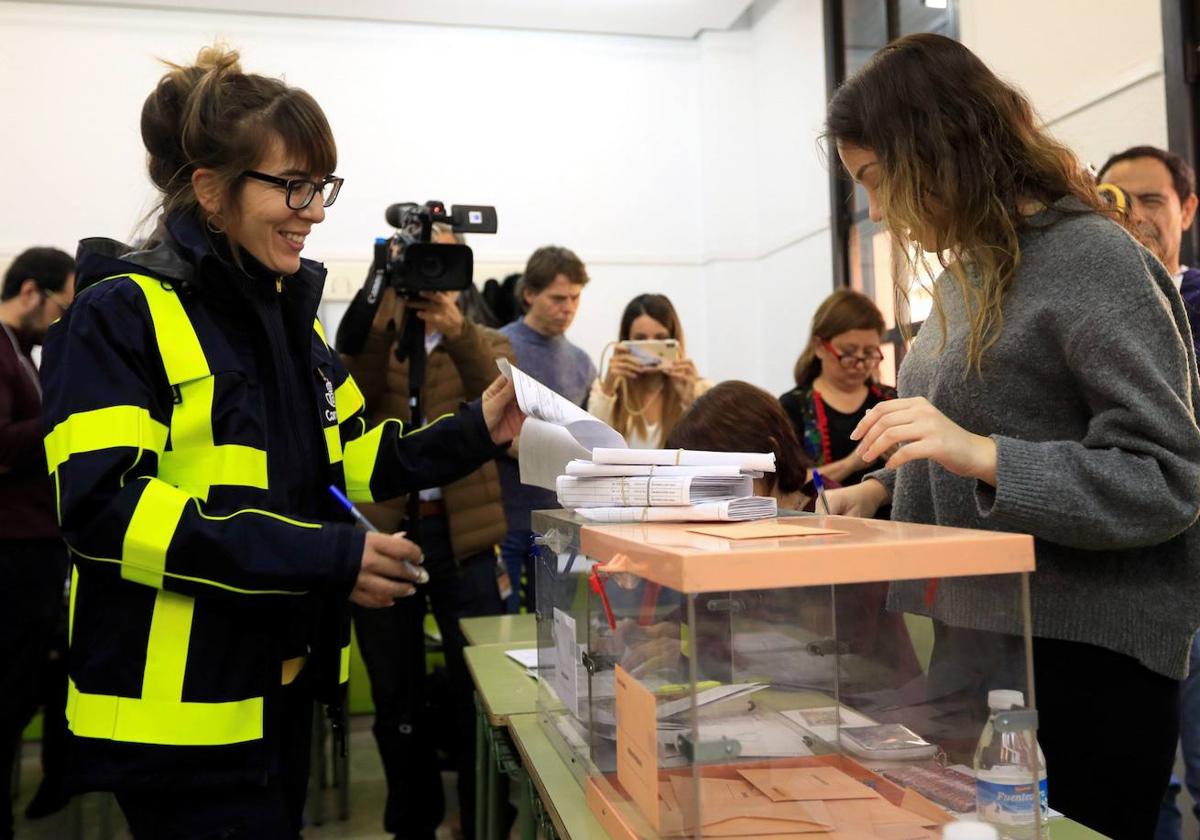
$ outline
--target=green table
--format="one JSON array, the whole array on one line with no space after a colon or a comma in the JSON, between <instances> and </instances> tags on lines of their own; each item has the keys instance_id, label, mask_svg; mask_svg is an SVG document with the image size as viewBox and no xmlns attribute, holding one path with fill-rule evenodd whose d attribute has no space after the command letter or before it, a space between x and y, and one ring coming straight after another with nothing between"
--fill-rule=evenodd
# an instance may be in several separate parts
<instances>
[{"instance_id":1,"label":"green table","mask_svg":"<svg viewBox=\"0 0 1200 840\"><path fill-rule=\"evenodd\" d=\"M460 619L460 626L469 645L521 643L524 647L535 647L537 637L536 618L533 613L517 615L485 616Z\"/></svg>"},{"instance_id":2,"label":"green table","mask_svg":"<svg viewBox=\"0 0 1200 840\"><path fill-rule=\"evenodd\" d=\"M532 788L507 731L511 721L520 717L535 717L538 684L526 672L525 668L506 656L505 650L529 647L529 642L512 644L473 645L464 649L464 656L476 688L476 837L480 840L499 840L504 829L500 824L501 808L501 776L506 775L520 787L522 792L518 817L522 840L533 840L537 832L531 804Z\"/></svg>"},{"instance_id":3,"label":"green table","mask_svg":"<svg viewBox=\"0 0 1200 840\"><path fill-rule=\"evenodd\" d=\"M547 837L567 840L601 840L608 836L588 807L585 792L544 731L536 715L523 715L510 718L510 733L518 751L530 785L536 790L537 801L534 808Z\"/></svg>"}]
</instances>

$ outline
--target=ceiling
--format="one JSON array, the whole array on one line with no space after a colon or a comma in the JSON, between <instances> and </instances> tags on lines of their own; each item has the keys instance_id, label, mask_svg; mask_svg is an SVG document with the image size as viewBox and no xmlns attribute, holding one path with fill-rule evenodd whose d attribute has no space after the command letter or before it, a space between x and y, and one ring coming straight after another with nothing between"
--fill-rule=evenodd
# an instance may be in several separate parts
<instances>
[{"instance_id":1,"label":"ceiling","mask_svg":"<svg viewBox=\"0 0 1200 840\"><path fill-rule=\"evenodd\" d=\"M727 30L746 12L754 0L435 0L241 0L67 0L79 5L114 6L212 12L351 19L407 23L472 26L684 38L695 38L703 29Z\"/></svg>"}]
</instances>

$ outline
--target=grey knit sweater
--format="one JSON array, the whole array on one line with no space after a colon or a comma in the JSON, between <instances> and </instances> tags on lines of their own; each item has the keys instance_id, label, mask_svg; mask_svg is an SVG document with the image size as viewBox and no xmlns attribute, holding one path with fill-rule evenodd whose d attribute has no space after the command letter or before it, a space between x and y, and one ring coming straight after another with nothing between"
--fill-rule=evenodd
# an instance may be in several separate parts
<instances>
[{"instance_id":1,"label":"grey knit sweater","mask_svg":"<svg viewBox=\"0 0 1200 840\"><path fill-rule=\"evenodd\" d=\"M946 342L936 315L927 321L898 372L900 397L923 396L962 428L994 439L998 450L997 487L958 477L933 462L920 461L872 474L892 491L894 520L1027 533L1034 535L1037 569L1032 578L1033 635L1094 644L1135 657L1152 670L1178 679L1186 675L1190 642L1200 620L1200 431L1196 423L1200 388L1188 321L1179 295L1164 268L1112 221L1093 215L1046 211L1034 217L1021 238L1021 264L1004 305L1004 331L983 358L982 374L967 370L965 307L949 276L940 277L946 306ZM1015 603L994 578L942 580L931 614L953 625L1010 632L1018 628L1014 611L996 606ZM893 605L923 613L922 584L894 586Z\"/></svg>"}]
</instances>

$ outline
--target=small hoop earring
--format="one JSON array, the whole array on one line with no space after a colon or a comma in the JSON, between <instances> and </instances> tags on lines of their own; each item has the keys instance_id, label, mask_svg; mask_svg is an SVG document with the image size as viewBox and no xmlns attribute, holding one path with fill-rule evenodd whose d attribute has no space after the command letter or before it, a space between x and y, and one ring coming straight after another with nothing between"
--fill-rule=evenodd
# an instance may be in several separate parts
<instances>
[{"instance_id":1,"label":"small hoop earring","mask_svg":"<svg viewBox=\"0 0 1200 840\"><path fill-rule=\"evenodd\" d=\"M221 234L225 233L225 228L213 220L219 219L218 213L207 216L205 223L206 228L210 233L217 234Z\"/></svg>"}]
</instances>

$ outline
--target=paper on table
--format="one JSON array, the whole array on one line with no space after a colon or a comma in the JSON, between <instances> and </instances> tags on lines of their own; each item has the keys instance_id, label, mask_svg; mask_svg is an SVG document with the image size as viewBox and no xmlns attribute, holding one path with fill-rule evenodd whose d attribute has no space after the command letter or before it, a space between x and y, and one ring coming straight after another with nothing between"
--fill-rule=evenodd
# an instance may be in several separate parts
<instances>
[{"instance_id":1,"label":"paper on table","mask_svg":"<svg viewBox=\"0 0 1200 840\"><path fill-rule=\"evenodd\" d=\"M697 781L690 776L672 775L668 777L682 820L679 829L688 833L719 837L769 834L823 832L830 830L833 826L817 819L805 804L797 802L773 802L747 782L737 779L702 777ZM700 832L695 831L696 793L700 797ZM663 826L663 833L677 833L672 826Z\"/></svg>"},{"instance_id":2,"label":"paper on table","mask_svg":"<svg viewBox=\"0 0 1200 840\"><path fill-rule=\"evenodd\" d=\"M753 492L752 479L741 476L722 477L700 476L609 477L580 477L560 474L555 484L559 503L566 508L622 506L686 506L718 499L751 496Z\"/></svg>"},{"instance_id":3,"label":"paper on table","mask_svg":"<svg viewBox=\"0 0 1200 840\"><path fill-rule=\"evenodd\" d=\"M528 649L516 649L506 651L506 656L510 658L528 669L536 670L538 666L538 648L530 648Z\"/></svg>"},{"instance_id":4,"label":"paper on table","mask_svg":"<svg viewBox=\"0 0 1200 840\"><path fill-rule=\"evenodd\" d=\"M774 453L748 453L683 450L654 450L619 448L606 448L597 443L592 452L592 460L598 464L703 466L726 465L736 466L741 469L774 472L776 468Z\"/></svg>"},{"instance_id":5,"label":"paper on table","mask_svg":"<svg viewBox=\"0 0 1200 840\"><path fill-rule=\"evenodd\" d=\"M696 695L696 703L699 708L714 702L732 699L753 693L768 687L765 683L739 683L718 686L700 691ZM671 701L663 702L657 706L656 714L659 719L669 718L691 708L691 697L684 697Z\"/></svg>"},{"instance_id":6,"label":"paper on table","mask_svg":"<svg viewBox=\"0 0 1200 840\"><path fill-rule=\"evenodd\" d=\"M627 444L620 434L576 405L510 364L506 359L498 359L497 364L502 374L513 383L518 405L528 418L522 428L518 459L522 483L555 489L555 479L562 474L567 463L573 459L589 458L594 447L622 448Z\"/></svg>"},{"instance_id":7,"label":"paper on table","mask_svg":"<svg viewBox=\"0 0 1200 840\"><path fill-rule=\"evenodd\" d=\"M576 639L576 622L572 616L560 609L555 608L553 614L553 634L555 645L551 684L555 692L564 705L575 717L579 718L579 684L578 675L580 659Z\"/></svg>"},{"instance_id":8,"label":"paper on table","mask_svg":"<svg viewBox=\"0 0 1200 840\"><path fill-rule=\"evenodd\" d=\"M702 707L715 702L729 700L744 696L766 688L767 684L755 683L744 683L718 686L698 692L696 696L697 707ZM665 720L690 709L691 703L690 697L683 697L676 700L668 701L656 704L655 715L658 720ZM592 711L593 722L612 725L619 722L610 718L604 707L594 707Z\"/></svg>"},{"instance_id":9,"label":"paper on table","mask_svg":"<svg viewBox=\"0 0 1200 840\"><path fill-rule=\"evenodd\" d=\"M827 742L834 742L837 738L838 707L827 706L806 709L782 711L783 715ZM840 706L840 719L842 727L875 725L876 721L847 706Z\"/></svg>"},{"instance_id":10,"label":"paper on table","mask_svg":"<svg viewBox=\"0 0 1200 840\"><path fill-rule=\"evenodd\" d=\"M618 665L615 669L617 770L619 783L631 797L656 831L660 829L659 793L656 732L656 701L653 693Z\"/></svg>"},{"instance_id":11,"label":"paper on table","mask_svg":"<svg viewBox=\"0 0 1200 840\"><path fill-rule=\"evenodd\" d=\"M920 832L913 829L930 827L938 824L934 818L916 813L893 804L882 797L871 799L810 800L804 803L815 817L831 824L839 831L869 831L877 837L899 840L907 840L932 836L927 832Z\"/></svg>"},{"instance_id":12,"label":"paper on table","mask_svg":"<svg viewBox=\"0 0 1200 840\"><path fill-rule=\"evenodd\" d=\"M762 471L743 470L736 466L730 465L690 466L621 464L596 464L588 460L579 459L570 461L564 470L567 475L586 477L655 476L674 476L697 475L721 477L734 477L745 474L751 478L762 478Z\"/></svg>"},{"instance_id":13,"label":"paper on table","mask_svg":"<svg viewBox=\"0 0 1200 840\"><path fill-rule=\"evenodd\" d=\"M774 713L756 710L747 714L740 714L718 717L702 717L699 723L699 734L702 741L711 742L727 739L738 742L740 746L739 758L752 758L810 756L813 752L800 732ZM658 735L660 743L671 745L676 743L681 728L663 728L661 724Z\"/></svg>"},{"instance_id":14,"label":"paper on table","mask_svg":"<svg viewBox=\"0 0 1200 840\"><path fill-rule=\"evenodd\" d=\"M776 499L769 497L746 497L734 499L707 502L689 506L667 507L613 507L581 508L577 511L579 515L592 521L608 523L641 522L738 521L772 517L777 515Z\"/></svg>"},{"instance_id":15,"label":"paper on table","mask_svg":"<svg viewBox=\"0 0 1200 840\"><path fill-rule=\"evenodd\" d=\"M779 538L795 536L843 535L847 532L839 530L775 522L697 527L689 528L691 532L735 540L770 538Z\"/></svg>"},{"instance_id":16,"label":"paper on table","mask_svg":"<svg viewBox=\"0 0 1200 840\"><path fill-rule=\"evenodd\" d=\"M739 774L765 795L774 801L855 799L879 799L879 794L835 767L793 767L788 768L753 769L739 770Z\"/></svg>"}]
</instances>

